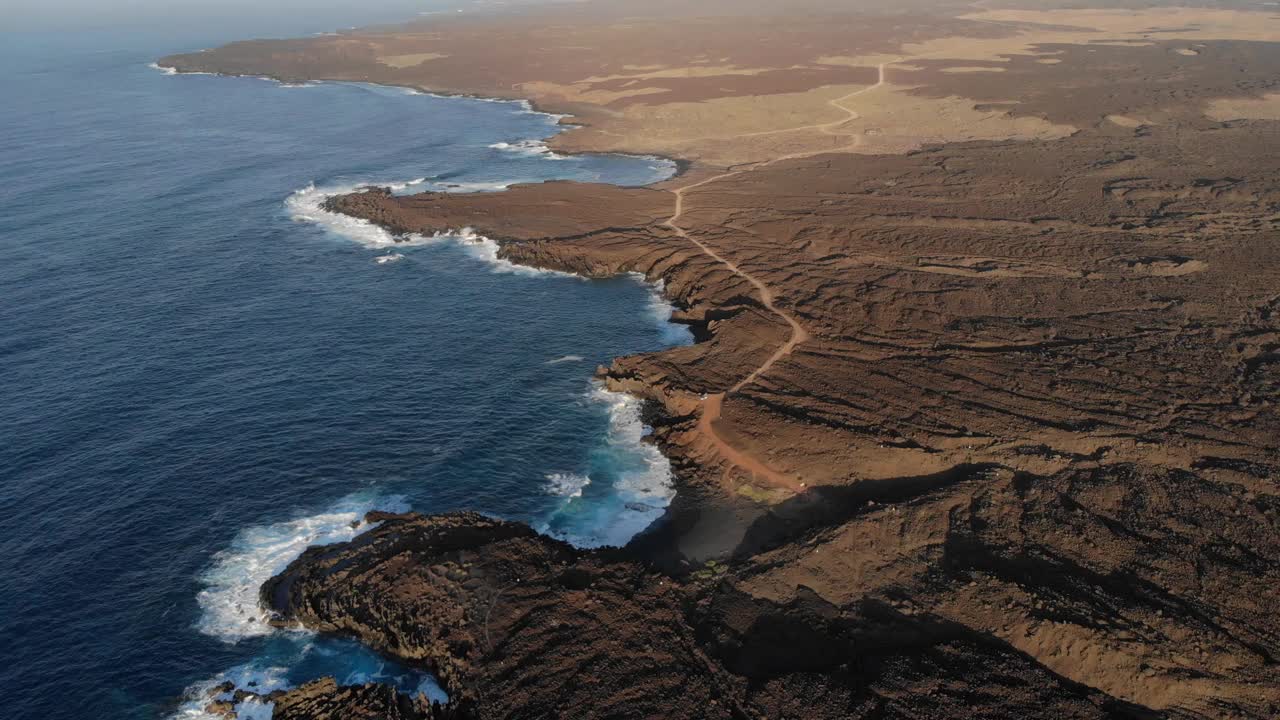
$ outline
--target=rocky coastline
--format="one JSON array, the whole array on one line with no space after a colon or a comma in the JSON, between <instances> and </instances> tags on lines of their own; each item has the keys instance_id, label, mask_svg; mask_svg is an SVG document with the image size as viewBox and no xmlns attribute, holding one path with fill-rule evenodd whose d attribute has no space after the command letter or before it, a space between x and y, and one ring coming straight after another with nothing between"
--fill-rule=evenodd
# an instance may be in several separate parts
<instances>
[{"instance_id":1,"label":"rocky coastline","mask_svg":"<svg viewBox=\"0 0 1280 720\"><path fill-rule=\"evenodd\" d=\"M615 361L599 375L610 387L645 399L655 440L673 464L679 490L662 522L621 549L580 551L517 525L473 514L378 516L379 526L348 543L311 549L263 588L263 601L285 622L347 636L441 677L457 717L1266 718L1280 717L1280 628L1271 609L1280 598L1280 405L1280 244L1280 157L1261 152L1280 126L1267 101L1280 87L1280 60L1263 14L1137 6L1130 13L1041 10L907 20L896 14L824 17L819 24L850 22L834 33L806 18L768 18L815 39L758 57L730 46L715 51L728 65L707 66L706 45L761 33L758 16L711 34L669 7L647 21L576 25L557 9L429 28L315 40L247 43L171 60L176 68L395 83L532 98L585 119L557 145L692 158L681 179L644 188L561 182L513 186L499 193L395 195L377 187L330 199L325 206L404 236L470 230L497 243L503 260L597 278L632 271L658 281L699 343ZM378 689L322 686L285 691L315 718L426 714L423 702ZM524 38L532 27L572 49L530 68L528 46L484 64L473 60L474 38ZM1217 109L1216 98L1246 97L1247 113ZM394 64L422 48L439 52L411 68ZM603 0L601 16L635 9ZM580 37L611 38L592 50ZM680 48L649 45L659 34Z\"/></svg>"},{"instance_id":2,"label":"rocky coastline","mask_svg":"<svg viewBox=\"0 0 1280 720\"><path fill-rule=\"evenodd\" d=\"M1139 710L1051 674L1014 649L944 620L887 603L869 602L839 609L804 587L786 603L764 602L741 590L741 568L713 562L678 579L654 569L631 549L579 550L520 525L468 512L429 516L371 514L378 526L351 542L310 549L262 588L262 601L277 613L277 622L356 638L385 654L435 673L450 696L449 706L436 707L376 685L340 688L328 680L260 697L276 704L276 717L506 718L529 717L671 717L675 718L844 717L874 708L891 716L942 717L970 712L991 718L1146 717Z\"/></svg>"}]
</instances>

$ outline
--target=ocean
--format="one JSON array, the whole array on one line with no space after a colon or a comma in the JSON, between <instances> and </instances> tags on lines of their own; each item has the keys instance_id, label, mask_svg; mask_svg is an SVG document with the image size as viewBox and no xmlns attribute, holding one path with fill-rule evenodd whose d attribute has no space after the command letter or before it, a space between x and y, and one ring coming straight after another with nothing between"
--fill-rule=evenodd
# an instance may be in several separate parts
<instances>
[{"instance_id":1,"label":"ocean","mask_svg":"<svg viewBox=\"0 0 1280 720\"><path fill-rule=\"evenodd\" d=\"M669 465L644 437L638 402L592 384L593 369L614 357L691 342L655 289L634 276L595 281L508 265L483 238L422 238L400 245L375 228L321 211L324 196L370 182L415 190L487 191L515 182L565 178L642 185L673 173L671 163L653 158L555 155L537 140L555 132L555 119L516 103L437 97L394 88L328 82L291 87L263 79L170 75L148 65L157 56L202 45L162 34L11 34L0 46L0 366L0 692L6 718L201 718L200 690L227 679L262 689L334 674L342 683L381 678L439 694L430 677L393 664L349 642L268 627L256 605L256 587L309 544L349 539L363 513L374 508L433 512L467 508L519 520L583 546L622 543L660 515L672 492Z\"/></svg>"}]
</instances>

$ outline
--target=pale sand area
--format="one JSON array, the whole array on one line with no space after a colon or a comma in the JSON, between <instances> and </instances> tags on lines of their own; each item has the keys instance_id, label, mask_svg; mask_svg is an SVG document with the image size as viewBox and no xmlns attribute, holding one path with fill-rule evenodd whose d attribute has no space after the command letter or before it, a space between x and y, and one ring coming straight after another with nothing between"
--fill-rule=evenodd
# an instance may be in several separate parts
<instances>
[{"instance_id":1,"label":"pale sand area","mask_svg":"<svg viewBox=\"0 0 1280 720\"><path fill-rule=\"evenodd\" d=\"M420 31L374 32L313 40L285 66L287 73L362 80L409 85L429 90L530 98L540 107L571 115L580 126L552 140L558 150L658 153L721 168L826 152L900 153L931 143L979 140L1060 138L1079 129L1029 113L1013 117L1022 84L1010 81L1017 57L1063 72L1081 57L1053 45L1095 48L1146 47L1172 40L1167 56L1186 64L1209 62L1196 45L1211 40L1275 40L1280 37L1280 17L1274 13L1181 8L1133 10L984 10L941 21L853 22L833 16L831 23L784 17L766 26L750 23L717 25L702 18L629 16L593 25L587 33L558 15L555 23L504 26L497 46L481 26L455 23L446 29L425 25ZM758 45L762 32L810 32L813 44ZM970 83L977 76L989 83L981 101L966 96ZM887 79L865 94L881 64L887 68ZM1133 110L1154 118L1160 107ZM265 54L254 66L278 62ZM847 107L837 104L860 93ZM199 62L217 60L208 53Z\"/></svg>"},{"instance_id":2,"label":"pale sand area","mask_svg":"<svg viewBox=\"0 0 1280 720\"><path fill-rule=\"evenodd\" d=\"M1265 120L1280 120L1280 92L1252 98L1227 98L1217 99L1209 102L1204 114L1214 120L1225 121L1242 119Z\"/></svg>"},{"instance_id":3,"label":"pale sand area","mask_svg":"<svg viewBox=\"0 0 1280 720\"><path fill-rule=\"evenodd\" d=\"M608 118L592 119L592 126L558 138L557 145L574 150L631 150L678 156L721 167L768 161L785 156L830 151L881 153L908 152L925 144L973 140L1048 139L1070 135L1076 128L1031 117L1014 117L1002 110L980 110L966 97L925 98L913 94L914 85L894 82L894 69L914 69L911 60L956 61L956 66L941 68L944 74L987 73L997 77L1002 67L970 65L973 61L1008 62L1011 55L1032 55L1042 65L1062 64L1057 51L1045 52L1039 46L1055 44L1150 46L1157 40L1274 40L1280 37L1280 17L1270 14L1222 10L1172 8L1135 11L1087 10L995 10L965 15L964 19L999 25L1015 31L1006 37L984 38L957 36L904 44L899 54L823 55L813 58L814 65L864 67L887 63L890 81L859 98L849 109L858 115L832 132L819 128L841 117L831 102L859 88L845 85L828 86L801 93L727 97L695 102L635 103L604 111ZM590 77L574 83L523 83L521 89L541 102L602 105L665 92L644 82L656 78L760 74L765 68L710 65L683 67L646 66L633 74ZM1223 100L1209 111L1214 118L1224 112L1241 117L1275 117L1272 100ZM627 81L625 87L606 90L594 87L602 81ZM1129 128L1144 123L1117 116L1112 121ZM1191 58L1199 53L1190 47L1173 51Z\"/></svg>"},{"instance_id":4,"label":"pale sand area","mask_svg":"<svg viewBox=\"0 0 1280 720\"><path fill-rule=\"evenodd\" d=\"M448 54L438 53L414 53L395 55L378 56L378 60L381 64L396 68L402 68L413 67L429 61L448 57Z\"/></svg>"},{"instance_id":5,"label":"pale sand area","mask_svg":"<svg viewBox=\"0 0 1280 720\"><path fill-rule=\"evenodd\" d=\"M979 110L971 100L959 97L929 98L912 94L913 85L898 85L889 80L882 86L827 86L803 93L730 97L694 102L654 105L634 104L610 113L608 121L558 137L554 145L579 151L621 149L680 157L710 165L725 167L821 152L907 152L928 143L976 140L1047 139L1068 136L1077 128L1032 117L1015 117L1002 110ZM522 88L543 102L597 102L617 100L619 94L602 95L597 91L575 92L570 87L528 82ZM843 105L839 99L858 93L857 100ZM636 89L630 93L663 92L656 89Z\"/></svg>"}]
</instances>

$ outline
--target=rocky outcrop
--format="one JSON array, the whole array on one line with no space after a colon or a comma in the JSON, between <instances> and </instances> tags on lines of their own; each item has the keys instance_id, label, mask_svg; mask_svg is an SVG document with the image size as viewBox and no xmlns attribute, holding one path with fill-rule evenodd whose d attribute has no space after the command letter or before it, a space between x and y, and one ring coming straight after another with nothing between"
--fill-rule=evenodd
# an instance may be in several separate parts
<instances>
[{"instance_id":1,"label":"rocky outcrop","mask_svg":"<svg viewBox=\"0 0 1280 720\"><path fill-rule=\"evenodd\" d=\"M657 573L625 551L581 551L517 525L468 512L427 517L410 514L391 519L351 542L311 549L262 590L279 614L279 620L358 638L382 652L435 671L452 698L454 711L486 718L572 717L689 718L787 717L823 718L956 716L968 712L991 718L1108 717L1138 710L1057 676L1007 644L936 616L907 614L884 602L830 603L805 587L785 603L764 600L743 591L736 570L714 564L681 580Z\"/></svg>"},{"instance_id":2,"label":"rocky outcrop","mask_svg":"<svg viewBox=\"0 0 1280 720\"><path fill-rule=\"evenodd\" d=\"M272 720L469 720L472 716L454 707L429 702L421 695L412 697L384 684L370 683L362 685L339 686L332 678L323 678L295 688L260 694L245 690L236 690L229 682L212 690L205 711L209 715L232 719L249 705L270 706Z\"/></svg>"}]
</instances>

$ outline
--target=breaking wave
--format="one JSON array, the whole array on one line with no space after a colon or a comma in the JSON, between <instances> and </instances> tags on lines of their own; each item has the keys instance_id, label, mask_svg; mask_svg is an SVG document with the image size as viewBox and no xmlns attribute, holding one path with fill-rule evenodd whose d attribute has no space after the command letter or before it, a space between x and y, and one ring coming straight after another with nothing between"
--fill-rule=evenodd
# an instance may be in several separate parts
<instances>
[{"instance_id":1,"label":"breaking wave","mask_svg":"<svg viewBox=\"0 0 1280 720\"><path fill-rule=\"evenodd\" d=\"M329 197L353 192L376 183L363 183L358 185L331 186L318 189L313 183L293 193L284 201L291 218L297 221L312 222L335 234L354 241L370 249L380 250L436 244L442 241L458 242L470 256L487 264L493 272L532 276L557 276L577 278L582 277L572 273L520 265L500 257L498 243L477 233L470 228L430 235L416 234L398 237L385 229L364 219L330 211L322 206ZM426 183L426 178L399 184L401 188ZM379 258L376 262L391 262Z\"/></svg>"},{"instance_id":2,"label":"breaking wave","mask_svg":"<svg viewBox=\"0 0 1280 720\"><path fill-rule=\"evenodd\" d=\"M356 242L371 249L382 249L434 243L438 238L422 236L414 236L399 239L384 229L366 220L324 209L323 204L329 197L353 192L368 185L363 183L358 185L332 186L319 188L312 184L295 192L286 199L285 204L292 220L316 223L328 231Z\"/></svg>"},{"instance_id":3,"label":"breaking wave","mask_svg":"<svg viewBox=\"0 0 1280 720\"><path fill-rule=\"evenodd\" d=\"M471 256L486 263L493 272L530 276L557 276L582 279L582 276L557 270L532 267L511 262L499 255L499 245L494 241L476 233L469 227L448 235L457 239Z\"/></svg>"},{"instance_id":4,"label":"breaking wave","mask_svg":"<svg viewBox=\"0 0 1280 720\"><path fill-rule=\"evenodd\" d=\"M386 683L405 693L423 693L431 700L447 703L448 697L433 676L387 660L352 640L293 636L269 646L257 658L187 687L182 700L171 720L226 720L226 716L206 711L213 701L232 702L238 689L264 695L277 690L288 689L318 678L331 677L340 685L361 685L372 682ZM270 720L273 703L246 699L233 707L236 720Z\"/></svg>"},{"instance_id":5,"label":"breaking wave","mask_svg":"<svg viewBox=\"0 0 1280 720\"><path fill-rule=\"evenodd\" d=\"M510 143L506 142L490 143L489 148L527 157L540 157L551 160L566 160L567 156L560 155L552 151L545 141L529 139Z\"/></svg>"},{"instance_id":6,"label":"breaking wave","mask_svg":"<svg viewBox=\"0 0 1280 720\"><path fill-rule=\"evenodd\" d=\"M663 342L670 345L691 345L694 339L692 332L688 326L672 322L672 318L675 311L674 306L664 297L665 281L661 279L650 283L639 273L632 273L636 278L647 286L649 295L646 305L646 311L658 324L661 329Z\"/></svg>"},{"instance_id":7,"label":"breaking wave","mask_svg":"<svg viewBox=\"0 0 1280 720\"><path fill-rule=\"evenodd\" d=\"M549 494L561 497L574 498L581 496L584 488L591 484L590 476L572 473L551 473L546 476L545 490Z\"/></svg>"},{"instance_id":8,"label":"breaking wave","mask_svg":"<svg viewBox=\"0 0 1280 720\"><path fill-rule=\"evenodd\" d=\"M255 662L237 666L212 678L188 687L184 695L185 699L173 716L173 720L225 720L224 716L214 714L205 710L211 701L231 701L237 688L263 694L290 687L285 678L287 669L283 667L262 665ZM236 720L271 720L273 704L250 700L234 705ZM226 682L234 688L230 691L218 691Z\"/></svg>"},{"instance_id":9,"label":"breaking wave","mask_svg":"<svg viewBox=\"0 0 1280 720\"><path fill-rule=\"evenodd\" d=\"M205 588L198 593L197 601L203 613L196 625L201 632L229 643L235 643L247 638L270 634L275 629L269 624L270 614L259 604L259 589L264 582L281 571L308 547L346 541L371 527L362 518L371 510L403 511L409 509L402 498L379 499L370 497L350 496L323 513L245 529L236 536L230 547L214 556L213 564L199 578Z\"/></svg>"},{"instance_id":10,"label":"breaking wave","mask_svg":"<svg viewBox=\"0 0 1280 720\"><path fill-rule=\"evenodd\" d=\"M652 431L641 418L642 401L627 394L608 390L602 383L594 382L587 398L589 402L603 406L608 415L608 430L602 444L592 452L591 473L548 476L547 491L566 499L539 528L542 532L585 548L624 545L662 516L675 493L670 462L656 446L645 439ZM576 486L571 478L582 478L585 482Z\"/></svg>"}]
</instances>

